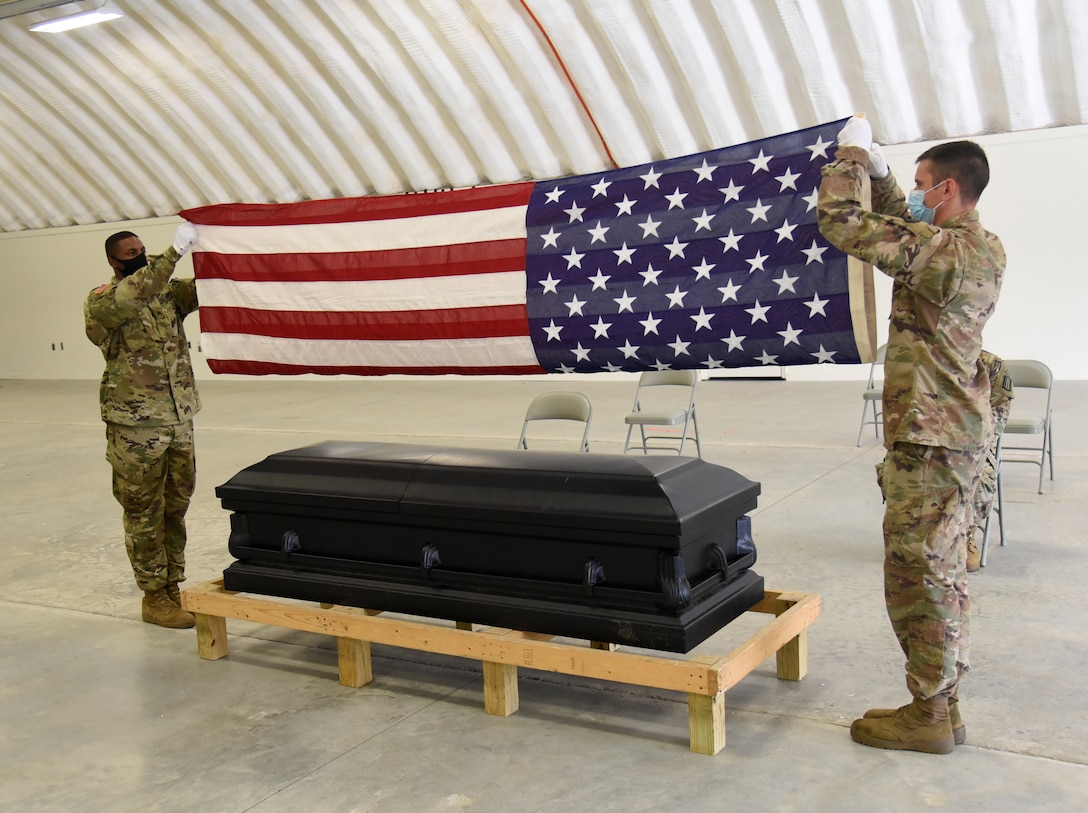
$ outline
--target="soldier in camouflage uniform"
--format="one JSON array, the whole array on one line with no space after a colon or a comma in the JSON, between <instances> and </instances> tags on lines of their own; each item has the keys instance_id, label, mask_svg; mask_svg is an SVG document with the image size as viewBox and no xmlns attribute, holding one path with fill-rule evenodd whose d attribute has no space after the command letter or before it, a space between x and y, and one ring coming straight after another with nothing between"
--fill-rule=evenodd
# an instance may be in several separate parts
<instances>
[{"instance_id":1,"label":"soldier in camouflage uniform","mask_svg":"<svg viewBox=\"0 0 1088 813\"><path fill-rule=\"evenodd\" d=\"M967 645L961 647L960 632L968 620L965 531L971 497L991 431L989 375L980 358L983 328L997 303L1006 257L999 239L981 227L975 205L990 176L983 150L972 142L953 142L929 149L918 158L914 190L907 200L895 181L864 117L852 117L840 133L836 160L824 166L818 204L818 227L832 245L875 266L894 280L883 397L884 438L887 451L881 476L886 505L884 521L886 605L893 629L906 658L907 686L914 700L900 709L872 709L850 727L854 740L877 747L948 754L966 735L957 704L960 677L969 669ZM863 186L871 182L872 210L862 205Z\"/></svg>"},{"instance_id":2,"label":"soldier in camouflage uniform","mask_svg":"<svg viewBox=\"0 0 1088 813\"><path fill-rule=\"evenodd\" d=\"M108 237L104 248L115 278L91 292L83 305L87 337L100 348L107 364L100 385L101 415L106 424L107 458L113 470L113 494L122 507L126 547L137 585L143 590L142 617L145 622L173 628L194 627L194 616L181 609L178 583L184 579L186 533L185 514L196 483L192 419L200 407L183 324L184 318L198 307L195 279L171 280L176 264L195 240L195 227L184 223L177 231L173 245L157 256L148 257L139 236L123 231Z\"/></svg>"},{"instance_id":3,"label":"soldier in camouflage uniform","mask_svg":"<svg viewBox=\"0 0 1088 813\"><path fill-rule=\"evenodd\" d=\"M972 515L967 524L967 572L977 572L981 566L981 552L975 543L976 532L983 530L991 511L996 492L997 478L997 448L1009 416L1014 390L1013 383L1003 360L984 349L980 356L989 373L991 395L990 399L992 427L985 457L973 495L971 506Z\"/></svg>"}]
</instances>

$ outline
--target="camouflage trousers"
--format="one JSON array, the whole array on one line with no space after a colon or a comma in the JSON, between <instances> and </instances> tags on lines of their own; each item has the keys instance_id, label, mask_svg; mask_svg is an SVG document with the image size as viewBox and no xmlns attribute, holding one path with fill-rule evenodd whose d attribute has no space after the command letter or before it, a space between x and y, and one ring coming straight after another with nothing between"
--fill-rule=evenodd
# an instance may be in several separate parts
<instances>
[{"instance_id":1,"label":"camouflage trousers","mask_svg":"<svg viewBox=\"0 0 1088 813\"><path fill-rule=\"evenodd\" d=\"M185 515L195 487L195 458L192 422L179 425L140 427L106 424L107 458L113 469L113 493L123 510L126 549L137 585L143 590L152 590L184 580L186 538Z\"/></svg>"},{"instance_id":2,"label":"camouflage trousers","mask_svg":"<svg viewBox=\"0 0 1088 813\"><path fill-rule=\"evenodd\" d=\"M897 442L887 453L880 475L886 506L883 526L885 543L885 598L891 626L906 657L907 686L921 700L941 694L954 694L960 677L970 669L970 602L966 581L967 525L974 522L970 502L978 482L982 450L968 452Z\"/></svg>"}]
</instances>

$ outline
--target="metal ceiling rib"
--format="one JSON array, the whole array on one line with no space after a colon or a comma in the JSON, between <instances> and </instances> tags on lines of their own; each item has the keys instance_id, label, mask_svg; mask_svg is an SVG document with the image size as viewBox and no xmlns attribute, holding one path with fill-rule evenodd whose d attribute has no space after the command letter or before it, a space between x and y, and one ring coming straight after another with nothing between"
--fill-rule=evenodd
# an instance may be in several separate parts
<instances>
[{"instance_id":1,"label":"metal ceiling rib","mask_svg":"<svg viewBox=\"0 0 1088 813\"><path fill-rule=\"evenodd\" d=\"M710 149L867 111L882 142L897 143L1088 123L1088 4L1080 0L327 0L111 0L126 16L107 24L51 36L27 31L36 18L80 9L80 1L30 14L31 0L0 3L0 230L8 232L167 215L184 208L229 201L276 202L456 187L578 174Z\"/></svg>"}]
</instances>

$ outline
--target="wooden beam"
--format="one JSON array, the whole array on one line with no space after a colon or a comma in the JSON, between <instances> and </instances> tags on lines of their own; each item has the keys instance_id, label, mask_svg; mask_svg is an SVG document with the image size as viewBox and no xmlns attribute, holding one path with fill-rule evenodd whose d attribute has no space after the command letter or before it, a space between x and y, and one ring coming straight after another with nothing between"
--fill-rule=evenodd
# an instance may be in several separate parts
<instances>
[{"instance_id":1,"label":"wooden beam","mask_svg":"<svg viewBox=\"0 0 1088 813\"><path fill-rule=\"evenodd\" d=\"M351 638L338 637L337 642L339 677L339 681L342 685L352 688L359 688L370 683L373 678L370 643Z\"/></svg>"},{"instance_id":2,"label":"wooden beam","mask_svg":"<svg viewBox=\"0 0 1088 813\"><path fill-rule=\"evenodd\" d=\"M225 657L228 653L228 647L225 618L198 613L194 613L196 624L198 654L202 659L215 660Z\"/></svg>"},{"instance_id":3,"label":"wooden beam","mask_svg":"<svg viewBox=\"0 0 1088 813\"><path fill-rule=\"evenodd\" d=\"M289 604L224 590L217 580L189 589L189 604L197 612L316 633L357 639L385 645L530 668L685 692L708 693L717 677L713 669L687 660L570 646L566 644L533 640L521 632L515 639L494 635L491 628L477 632L442 627L419 620L359 616L339 607L325 609Z\"/></svg>"},{"instance_id":4,"label":"wooden beam","mask_svg":"<svg viewBox=\"0 0 1088 813\"><path fill-rule=\"evenodd\" d=\"M690 748L691 752L714 756L725 747L726 738L725 727L725 696L723 692L711 696L688 693Z\"/></svg>"},{"instance_id":5,"label":"wooden beam","mask_svg":"<svg viewBox=\"0 0 1088 813\"><path fill-rule=\"evenodd\" d=\"M518 685L518 667L507 664L486 662L483 663L483 682L484 704L486 713L503 717L510 716L518 710L520 705Z\"/></svg>"},{"instance_id":6,"label":"wooden beam","mask_svg":"<svg viewBox=\"0 0 1088 813\"><path fill-rule=\"evenodd\" d=\"M776 653L777 676L779 679L799 681L807 674L808 636L807 624L800 629L796 636L782 644ZM795 607L799 602L779 597L776 601L777 609L776 615L781 616Z\"/></svg>"},{"instance_id":7,"label":"wooden beam","mask_svg":"<svg viewBox=\"0 0 1088 813\"><path fill-rule=\"evenodd\" d=\"M340 606L307 606L225 591L220 579L182 591L182 605L196 615L198 652L202 658L217 659L227 655L226 617L336 636L341 684L357 688L372 681L371 643L468 658L482 662L484 705L488 714L507 717L519 710L518 667L523 667L687 693L691 751L713 756L725 747L725 692L775 653L777 657L777 674L780 679L801 680L807 671L807 629L819 615L820 601L816 594L767 591L751 611L776 615L773 619L726 656L698 654L685 659L616 651L612 645L592 641L587 644L555 643L553 635L492 627L476 630L466 623L452 629L422 618L402 619L380 617L377 611Z\"/></svg>"},{"instance_id":8,"label":"wooden beam","mask_svg":"<svg viewBox=\"0 0 1088 813\"><path fill-rule=\"evenodd\" d=\"M803 632L818 617L820 609L819 597L815 594L790 594L782 601L791 602L789 608L714 665L715 673L713 684L716 691L725 691L734 686L765 660Z\"/></svg>"}]
</instances>

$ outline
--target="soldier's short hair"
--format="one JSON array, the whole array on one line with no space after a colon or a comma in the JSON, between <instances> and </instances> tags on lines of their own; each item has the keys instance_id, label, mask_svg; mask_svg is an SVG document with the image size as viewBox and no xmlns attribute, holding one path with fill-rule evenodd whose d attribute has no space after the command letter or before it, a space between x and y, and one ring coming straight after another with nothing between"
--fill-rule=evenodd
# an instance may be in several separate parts
<instances>
[{"instance_id":1,"label":"soldier's short hair","mask_svg":"<svg viewBox=\"0 0 1088 813\"><path fill-rule=\"evenodd\" d=\"M107 238L105 242L105 252L108 257L112 257L114 249L122 241L131 238L137 238L139 236L130 231L120 231Z\"/></svg>"},{"instance_id":2,"label":"soldier's short hair","mask_svg":"<svg viewBox=\"0 0 1088 813\"><path fill-rule=\"evenodd\" d=\"M916 163L926 160L932 162L934 179L952 178L957 182L964 200L970 203L976 202L988 184L990 175L988 160L984 151L977 143L970 141L956 141L937 145L928 149L919 156Z\"/></svg>"}]
</instances>

